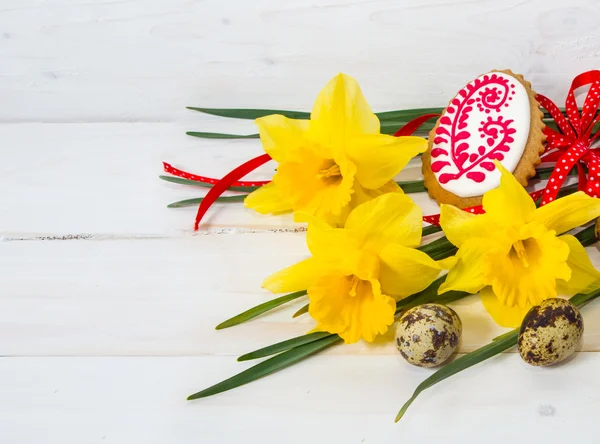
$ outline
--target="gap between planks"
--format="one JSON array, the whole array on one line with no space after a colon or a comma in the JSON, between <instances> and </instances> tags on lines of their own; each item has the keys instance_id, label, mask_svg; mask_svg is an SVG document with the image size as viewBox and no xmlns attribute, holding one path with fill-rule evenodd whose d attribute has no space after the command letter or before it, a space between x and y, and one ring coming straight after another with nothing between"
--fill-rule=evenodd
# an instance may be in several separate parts
<instances>
[{"instance_id":1,"label":"gap between planks","mask_svg":"<svg viewBox=\"0 0 600 444\"><path fill-rule=\"evenodd\" d=\"M117 234L101 234L79 233L77 234L53 235L45 235L41 234L37 235L17 235L19 234L9 235L9 234L0 236L0 242L29 241L57 241L86 240L95 241L128 240L148 240L175 239L179 236L167 235L139 235ZM182 234L192 237L198 236L219 235L259 234L282 233L297 233L306 232L306 227L296 227L294 228L247 229L235 228L217 228L195 232L182 232Z\"/></svg>"}]
</instances>

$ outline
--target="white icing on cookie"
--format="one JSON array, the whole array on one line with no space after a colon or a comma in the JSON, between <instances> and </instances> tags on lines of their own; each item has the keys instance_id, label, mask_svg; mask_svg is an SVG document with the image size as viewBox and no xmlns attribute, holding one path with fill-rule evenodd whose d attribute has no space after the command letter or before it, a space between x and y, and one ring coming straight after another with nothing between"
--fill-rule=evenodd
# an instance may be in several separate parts
<instances>
[{"instance_id":1,"label":"white icing on cookie","mask_svg":"<svg viewBox=\"0 0 600 444\"><path fill-rule=\"evenodd\" d=\"M493 164L493 160L499 160L508 171L513 172L523 154L530 130L530 106L528 93L525 88L516 78L501 72L495 72L482 75L470 83L458 93L441 117L432 146L431 155L431 169L442 188L464 198L483 195L487 191L499 187L500 175Z\"/></svg>"}]
</instances>

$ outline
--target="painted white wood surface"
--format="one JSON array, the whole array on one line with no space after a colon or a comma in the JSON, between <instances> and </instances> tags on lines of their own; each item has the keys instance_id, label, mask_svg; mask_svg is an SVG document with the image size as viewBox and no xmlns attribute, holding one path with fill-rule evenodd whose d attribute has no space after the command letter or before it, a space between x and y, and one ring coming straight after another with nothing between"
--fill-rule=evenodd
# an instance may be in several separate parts
<instances>
[{"instance_id":1,"label":"painted white wood surface","mask_svg":"<svg viewBox=\"0 0 600 444\"><path fill-rule=\"evenodd\" d=\"M167 442L429 442L442 439L467 442L555 442L592 436L598 411L600 361L597 353L582 353L554 370L529 368L512 352L451 379L422 396L397 426L392 423L396 410L430 371L407 366L389 343L340 347L246 387L212 398L188 404L185 396L249 366L234 361L239 354L307 331L312 325L309 318L290 319L301 300L241 327L217 332L212 327L233 314L272 297L259 286L264 276L305 256L304 237L289 217L262 217L235 205L215 207L200 234L191 232L194 209L166 210L168 202L202 195L203 190L158 181L163 159L199 174L219 176L261 151L259 140L209 141L185 137L185 130L253 133L253 122L219 119L184 110L185 105L309 109L319 88L339 70L357 77L375 110L444 105L465 82L490 69L507 67L525 74L537 90L561 102L574 74L600 66L600 4L593 0L558 1L338 0L289 1L95 0L0 0L0 243L0 443ZM454 304L466 326L460 352L471 351L503 331L492 323L475 296ZM584 310L586 329L583 351L600 351L600 304L592 304ZM414 196L427 214L437 207L424 195ZM403 179L419 178L418 162L401 174ZM253 177L268 178L273 165L264 165ZM590 247L593 262L600 267L600 252Z\"/></svg>"}]
</instances>

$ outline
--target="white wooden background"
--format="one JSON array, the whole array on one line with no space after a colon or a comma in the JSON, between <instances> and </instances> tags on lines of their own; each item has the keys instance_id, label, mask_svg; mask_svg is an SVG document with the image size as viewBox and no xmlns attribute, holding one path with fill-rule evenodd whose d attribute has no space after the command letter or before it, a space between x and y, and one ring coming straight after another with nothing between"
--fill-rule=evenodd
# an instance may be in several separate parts
<instances>
[{"instance_id":1,"label":"white wooden background","mask_svg":"<svg viewBox=\"0 0 600 444\"><path fill-rule=\"evenodd\" d=\"M184 397L250 365L234 362L237 355L308 331L310 318L290 319L300 302L236 328L217 332L212 328L225 318L271 297L259 287L264 276L305 256L304 238L288 217L261 217L237 205L215 207L201 233L191 232L194 209L166 210L166 203L200 195L198 190L159 181L162 159L201 174L218 176L261 151L259 141L206 141L185 136L185 130L253 132L252 123L212 118L185 110L185 106L309 108L320 87L340 70L357 77L375 110L444 105L469 79L492 68L509 68L526 75L540 92L562 102L573 75L600 66L600 6L596 0L397 0L235 0L0 0L0 314L0 443L8 443L307 443L468 442L559 442L574 438L590 442L600 407L600 313L600 303L585 308L586 336L582 354L552 370L530 368L511 352L448 380L421 396L398 425L392 419L403 402L431 371L407 366L391 344L342 346L241 389L196 402L186 402ZM461 352L473 350L503 331L489 320L475 297L456 304L465 326ZM429 214L436 207L422 194L416 198ZM419 175L416 163L403 177L415 179ZM271 167L266 166L253 177L268 178ZM600 265L600 254L590 247L595 263Z\"/></svg>"}]
</instances>

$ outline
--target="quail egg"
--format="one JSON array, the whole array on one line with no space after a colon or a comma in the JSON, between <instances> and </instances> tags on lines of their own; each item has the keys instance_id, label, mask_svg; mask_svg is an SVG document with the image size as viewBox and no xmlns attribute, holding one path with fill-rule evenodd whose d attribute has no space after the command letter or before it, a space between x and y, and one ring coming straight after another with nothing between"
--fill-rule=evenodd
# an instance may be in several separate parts
<instances>
[{"instance_id":1,"label":"quail egg","mask_svg":"<svg viewBox=\"0 0 600 444\"><path fill-rule=\"evenodd\" d=\"M547 366L555 364L565 359L573 353L580 344L584 329L582 316L577 308L568 300L556 298L546 299L542 304L532 308L524 318L519 332L518 347L521 358L530 365L537 366Z\"/></svg>"},{"instance_id":2,"label":"quail egg","mask_svg":"<svg viewBox=\"0 0 600 444\"><path fill-rule=\"evenodd\" d=\"M436 304L424 304L411 309L402 315L397 324L396 331L396 341L397 347L402 356L411 364L422 367L433 367L441 364L447 360L455 350L459 342L462 331L462 324L456 312L447 306Z\"/></svg>"}]
</instances>

